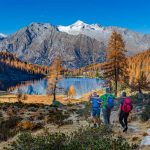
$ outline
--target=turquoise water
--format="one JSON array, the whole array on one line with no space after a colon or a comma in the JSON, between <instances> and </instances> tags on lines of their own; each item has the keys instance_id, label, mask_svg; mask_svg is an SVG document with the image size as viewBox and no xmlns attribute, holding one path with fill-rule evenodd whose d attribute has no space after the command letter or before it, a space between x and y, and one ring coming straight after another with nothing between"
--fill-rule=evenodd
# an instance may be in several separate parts
<instances>
[{"instance_id":1,"label":"turquoise water","mask_svg":"<svg viewBox=\"0 0 150 150\"><path fill-rule=\"evenodd\" d=\"M91 78L66 78L62 80L61 80L58 85L59 87L63 88L63 90L57 92L64 94L67 90L69 87L73 85L76 91L76 98L80 98L83 94L87 93L93 90L97 90L102 88L104 83L104 81L99 79ZM27 85L23 85L14 90L13 93L17 93L18 90L25 94L29 94L31 95L35 94L40 95L45 95L47 92L47 79L43 79L38 81Z\"/></svg>"}]
</instances>

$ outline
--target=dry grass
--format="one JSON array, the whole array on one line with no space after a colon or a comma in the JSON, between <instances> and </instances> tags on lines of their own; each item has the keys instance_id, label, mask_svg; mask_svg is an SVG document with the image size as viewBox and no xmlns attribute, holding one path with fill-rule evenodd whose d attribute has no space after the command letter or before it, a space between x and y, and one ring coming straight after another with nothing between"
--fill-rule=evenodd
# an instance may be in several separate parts
<instances>
[{"instance_id":1,"label":"dry grass","mask_svg":"<svg viewBox=\"0 0 150 150\"><path fill-rule=\"evenodd\" d=\"M91 94L95 91L100 95L104 94L104 91L102 90L94 90L92 91L82 95L83 96L79 99L77 99L73 98L69 99L64 95L57 95L57 100L64 104L72 103L71 104L87 101L88 101ZM44 104L48 104L48 105L52 103L52 96L42 95L26 95L27 97L27 99L22 102L27 103L35 103ZM17 95L13 94L7 94L3 95L0 95L0 103L6 102L11 103L17 102Z\"/></svg>"},{"instance_id":2,"label":"dry grass","mask_svg":"<svg viewBox=\"0 0 150 150\"><path fill-rule=\"evenodd\" d=\"M47 104L51 104L52 102L52 96L42 95L27 95L27 100L23 101L25 103L32 103ZM17 96L15 95L3 95L5 96L0 96L0 101L1 103L5 102L12 103L17 102ZM66 103L65 96L61 95L58 95L57 98L57 100L63 103Z\"/></svg>"},{"instance_id":3,"label":"dry grass","mask_svg":"<svg viewBox=\"0 0 150 150\"><path fill-rule=\"evenodd\" d=\"M27 99L21 102L26 103L35 103L44 104L48 104L48 105L52 104L52 96L42 95L26 95L27 97ZM82 98L78 99L73 98L69 99L64 95L57 95L57 100L62 103L65 104L70 104L68 103L72 104L77 103L84 101L88 101L89 99L90 94L91 96L91 92L88 93L83 95ZM11 94L13 95L6 95L0 96L0 103L9 102L7 103L12 103L17 102L17 95Z\"/></svg>"}]
</instances>

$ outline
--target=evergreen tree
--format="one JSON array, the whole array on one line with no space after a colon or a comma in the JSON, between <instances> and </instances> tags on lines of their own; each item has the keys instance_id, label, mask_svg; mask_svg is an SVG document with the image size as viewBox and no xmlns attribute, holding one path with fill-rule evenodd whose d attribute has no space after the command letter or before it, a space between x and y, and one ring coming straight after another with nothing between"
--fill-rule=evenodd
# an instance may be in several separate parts
<instances>
[{"instance_id":1,"label":"evergreen tree","mask_svg":"<svg viewBox=\"0 0 150 150\"><path fill-rule=\"evenodd\" d=\"M56 58L56 60L55 58L50 68L50 72L48 78L47 76L48 80L48 85L47 92L48 94L52 94L53 96L53 103L56 99L56 96L57 90L62 90L62 88L58 87L58 82L63 78L62 73L63 68L62 67L60 58Z\"/></svg>"},{"instance_id":2,"label":"evergreen tree","mask_svg":"<svg viewBox=\"0 0 150 150\"><path fill-rule=\"evenodd\" d=\"M135 91L138 91L141 96L143 93L142 89L143 90L148 91L150 90L150 80L148 80L148 78L144 72L140 71L141 72L137 75L139 76L134 76L131 81L130 84L131 89Z\"/></svg>"},{"instance_id":3,"label":"evergreen tree","mask_svg":"<svg viewBox=\"0 0 150 150\"><path fill-rule=\"evenodd\" d=\"M71 86L70 87L68 91L68 97L71 98L72 98L76 95L76 91L73 85Z\"/></svg>"},{"instance_id":4,"label":"evergreen tree","mask_svg":"<svg viewBox=\"0 0 150 150\"><path fill-rule=\"evenodd\" d=\"M118 33L114 31L112 34L108 43L107 54L107 59L106 63L104 63L102 67L103 73L103 77L108 80L113 81L114 81L115 85L115 94L117 97L118 81L123 80L124 80L126 75L127 75L127 61L125 53L126 53L125 46L125 44L123 40L121 35Z\"/></svg>"}]
</instances>

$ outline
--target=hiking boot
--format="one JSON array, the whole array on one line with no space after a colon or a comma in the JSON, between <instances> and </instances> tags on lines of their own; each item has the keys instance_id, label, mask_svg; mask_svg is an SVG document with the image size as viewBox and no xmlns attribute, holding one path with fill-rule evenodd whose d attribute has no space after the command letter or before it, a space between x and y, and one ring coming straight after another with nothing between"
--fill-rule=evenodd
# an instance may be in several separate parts
<instances>
[{"instance_id":1,"label":"hiking boot","mask_svg":"<svg viewBox=\"0 0 150 150\"><path fill-rule=\"evenodd\" d=\"M95 123L92 128L96 128L97 126Z\"/></svg>"},{"instance_id":2,"label":"hiking boot","mask_svg":"<svg viewBox=\"0 0 150 150\"><path fill-rule=\"evenodd\" d=\"M125 127L123 131L123 132L127 132L128 128L129 127Z\"/></svg>"}]
</instances>

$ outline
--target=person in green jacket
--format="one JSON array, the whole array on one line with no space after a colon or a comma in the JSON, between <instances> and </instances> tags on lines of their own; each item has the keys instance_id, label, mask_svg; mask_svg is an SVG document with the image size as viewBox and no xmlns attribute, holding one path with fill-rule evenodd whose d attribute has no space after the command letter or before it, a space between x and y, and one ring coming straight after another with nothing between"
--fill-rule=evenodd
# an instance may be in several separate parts
<instances>
[{"instance_id":1,"label":"person in green jacket","mask_svg":"<svg viewBox=\"0 0 150 150\"><path fill-rule=\"evenodd\" d=\"M102 104L102 110L103 114L104 122L105 125L109 125L110 123L110 119L111 111L114 106L114 100L116 97L112 94L111 93L110 88L106 88L106 93L104 95L100 96L100 100L101 99L103 103Z\"/></svg>"}]
</instances>

